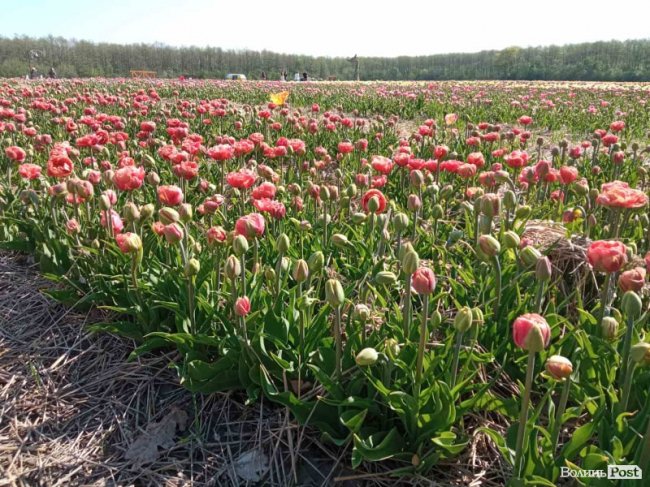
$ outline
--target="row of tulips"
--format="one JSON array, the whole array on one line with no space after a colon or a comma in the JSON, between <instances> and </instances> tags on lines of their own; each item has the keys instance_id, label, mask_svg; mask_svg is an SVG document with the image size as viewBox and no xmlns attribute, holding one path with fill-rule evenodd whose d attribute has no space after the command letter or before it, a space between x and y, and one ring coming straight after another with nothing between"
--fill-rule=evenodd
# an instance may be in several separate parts
<instances>
[{"instance_id":1,"label":"row of tulips","mask_svg":"<svg viewBox=\"0 0 650 487\"><path fill-rule=\"evenodd\" d=\"M274 83L94 82L5 83L0 90L2 146L1 242L5 248L33 252L46 276L63 285L47 292L74 306L98 306L118 312L119 319L93 326L137 340L134 356L174 347L180 353L174 363L182 384L195 393L243 389L253 401L261 394L289 409L298 422L318 429L328 442L352 446L352 466L373 461L389 461L394 476L428 472L443 460L457 457L478 434L487 435L512 467L512 482L554 485L562 467L599 468L608 463L636 463L648 469L650 447L646 275L650 262L650 230L642 135L650 120L643 90L605 87L534 87L512 84L302 85L280 99L289 104L260 103L275 87ZM530 230L538 226L562 231L550 244ZM564 120L571 134L546 133ZM337 110L356 100L362 108L352 114ZM416 115L415 131L399 119Z\"/></svg>"}]
</instances>

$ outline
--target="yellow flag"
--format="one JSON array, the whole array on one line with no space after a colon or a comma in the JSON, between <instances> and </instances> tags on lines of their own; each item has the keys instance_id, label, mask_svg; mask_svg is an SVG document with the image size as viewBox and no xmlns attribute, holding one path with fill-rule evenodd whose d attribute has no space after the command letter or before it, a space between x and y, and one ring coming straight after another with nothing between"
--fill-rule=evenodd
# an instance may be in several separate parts
<instances>
[{"instance_id":1,"label":"yellow flag","mask_svg":"<svg viewBox=\"0 0 650 487\"><path fill-rule=\"evenodd\" d=\"M271 94L270 97L271 102L279 106L280 106L284 105L289 95L289 91L284 91L279 93Z\"/></svg>"}]
</instances>

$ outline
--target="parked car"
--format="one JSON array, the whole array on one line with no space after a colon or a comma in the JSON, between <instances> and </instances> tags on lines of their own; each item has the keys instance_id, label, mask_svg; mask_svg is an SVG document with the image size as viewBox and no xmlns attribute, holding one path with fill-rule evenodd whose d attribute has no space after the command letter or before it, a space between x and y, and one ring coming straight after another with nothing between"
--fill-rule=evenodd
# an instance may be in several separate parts
<instances>
[{"instance_id":1,"label":"parked car","mask_svg":"<svg viewBox=\"0 0 650 487\"><path fill-rule=\"evenodd\" d=\"M226 80L247 80L247 79L246 75L242 74L234 73L228 73L225 77Z\"/></svg>"}]
</instances>

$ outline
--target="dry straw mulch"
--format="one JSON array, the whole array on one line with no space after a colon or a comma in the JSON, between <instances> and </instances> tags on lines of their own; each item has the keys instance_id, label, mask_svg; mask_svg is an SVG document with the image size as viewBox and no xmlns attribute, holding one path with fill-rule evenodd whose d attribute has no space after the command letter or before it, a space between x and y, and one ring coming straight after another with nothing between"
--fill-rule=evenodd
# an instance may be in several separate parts
<instances>
[{"instance_id":1,"label":"dry straw mulch","mask_svg":"<svg viewBox=\"0 0 650 487\"><path fill-rule=\"evenodd\" d=\"M243 395L224 393L194 396L180 387L175 372L167 367L173 356L154 355L132 362L126 361L134 343L106 334L90 334L86 325L109 318L96 309L83 314L54 302L39 291L50 286L24 256L0 254L0 486L136 486L323 485L472 485L499 486L502 482L504 468L494 447L483 436L476 435L463 457L440 467L430 478L412 478L402 483L389 475L385 464L372 464L365 470L348 470L350 449L341 451L320 443L315 432L295 425L285 410L262 400L247 406ZM481 423L488 418L474 418Z\"/></svg>"}]
</instances>

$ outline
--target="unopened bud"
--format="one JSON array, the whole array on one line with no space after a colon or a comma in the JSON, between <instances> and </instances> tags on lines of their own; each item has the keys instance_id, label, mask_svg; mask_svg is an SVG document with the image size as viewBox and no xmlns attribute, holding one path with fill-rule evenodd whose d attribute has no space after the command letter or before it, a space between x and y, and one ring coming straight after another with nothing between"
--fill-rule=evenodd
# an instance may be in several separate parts
<instances>
[{"instance_id":1,"label":"unopened bud","mask_svg":"<svg viewBox=\"0 0 650 487\"><path fill-rule=\"evenodd\" d=\"M343 305L345 301L345 296L344 291L341 284L338 280L334 279L329 279L325 285L325 299L327 303L331 306L335 308Z\"/></svg>"},{"instance_id":2,"label":"unopened bud","mask_svg":"<svg viewBox=\"0 0 650 487\"><path fill-rule=\"evenodd\" d=\"M374 365L377 361L379 356L377 351L373 348L365 348L359 352L356 357L355 361L358 366L369 366Z\"/></svg>"},{"instance_id":3,"label":"unopened bud","mask_svg":"<svg viewBox=\"0 0 650 487\"><path fill-rule=\"evenodd\" d=\"M473 320L473 316L472 311L469 307L465 306L458 310L454 319L453 323L454 327L458 332L463 333L469 329L472 325Z\"/></svg>"}]
</instances>

